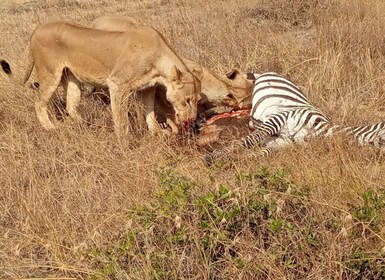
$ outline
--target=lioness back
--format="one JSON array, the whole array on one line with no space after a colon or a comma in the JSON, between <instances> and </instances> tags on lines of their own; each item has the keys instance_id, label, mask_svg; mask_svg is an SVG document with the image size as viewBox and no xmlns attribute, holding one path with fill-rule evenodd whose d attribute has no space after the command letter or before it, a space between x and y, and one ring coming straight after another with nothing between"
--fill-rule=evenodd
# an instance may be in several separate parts
<instances>
[{"instance_id":1,"label":"lioness back","mask_svg":"<svg viewBox=\"0 0 385 280\"><path fill-rule=\"evenodd\" d=\"M54 22L41 25L37 28L32 37L31 42L31 47L35 61L36 67L43 63L45 67L60 68L69 68L79 80L93 84L107 86L106 79L112 74L118 77L118 81L125 81L128 74L130 77L135 76L136 69L151 68L155 58L161 56L163 52L168 52L166 44L156 30L148 26L142 26L131 29L125 32L110 32L102 30L96 30L78 25L60 22ZM44 48L37 47L44 46Z\"/></svg>"},{"instance_id":2,"label":"lioness back","mask_svg":"<svg viewBox=\"0 0 385 280\"><path fill-rule=\"evenodd\" d=\"M108 16L103 16L99 17L96 19L91 23L91 27L95 29L99 29L109 31L119 31L124 32L131 28L136 27L140 25L136 20L130 17L121 16L117 15L106 15Z\"/></svg>"}]
</instances>

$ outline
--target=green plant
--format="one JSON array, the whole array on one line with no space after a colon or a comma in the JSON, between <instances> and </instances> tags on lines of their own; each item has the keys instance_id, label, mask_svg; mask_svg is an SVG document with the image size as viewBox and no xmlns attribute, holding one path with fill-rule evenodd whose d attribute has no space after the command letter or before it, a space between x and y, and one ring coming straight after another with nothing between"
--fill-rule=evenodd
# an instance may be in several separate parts
<instances>
[{"instance_id":1,"label":"green plant","mask_svg":"<svg viewBox=\"0 0 385 280\"><path fill-rule=\"evenodd\" d=\"M363 205L355 209L354 213L356 218L361 221L366 222L375 227L383 217L383 210L385 207L385 195L380 195L373 191L367 191L362 194L363 201Z\"/></svg>"},{"instance_id":2,"label":"green plant","mask_svg":"<svg viewBox=\"0 0 385 280\"><path fill-rule=\"evenodd\" d=\"M159 177L159 182L160 190L157 195L158 199L158 202L160 202L162 210L165 214L170 215L179 211L186 206L188 199L190 189L196 184L184 176L180 176L172 173L170 170L167 169L160 172Z\"/></svg>"},{"instance_id":3,"label":"green plant","mask_svg":"<svg viewBox=\"0 0 385 280\"><path fill-rule=\"evenodd\" d=\"M269 219L269 229L274 232L281 232L284 226L284 221L281 219Z\"/></svg>"}]
</instances>

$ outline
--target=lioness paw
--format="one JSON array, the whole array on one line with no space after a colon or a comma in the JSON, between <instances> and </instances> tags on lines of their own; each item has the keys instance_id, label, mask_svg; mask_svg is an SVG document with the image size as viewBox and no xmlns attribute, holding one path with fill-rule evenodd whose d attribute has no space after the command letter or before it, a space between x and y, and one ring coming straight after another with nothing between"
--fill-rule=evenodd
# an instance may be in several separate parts
<instances>
[{"instance_id":1,"label":"lioness paw","mask_svg":"<svg viewBox=\"0 0 385 280\"><path fill-rule=\"evenodd\" d=\"M159 127L163 130L171 128L169 124L166 122L159 122Z\"/></svg>"}]
</instances>

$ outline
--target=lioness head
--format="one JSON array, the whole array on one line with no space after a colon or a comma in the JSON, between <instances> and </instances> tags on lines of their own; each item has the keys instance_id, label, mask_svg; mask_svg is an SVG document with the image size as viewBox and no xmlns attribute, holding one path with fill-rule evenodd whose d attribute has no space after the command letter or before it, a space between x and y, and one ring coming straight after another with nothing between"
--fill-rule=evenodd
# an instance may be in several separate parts
<instances>
[{"instance_id":1,"label":"lioness head","mask_svg":"<svg viewBox=\"0 0 385 280\"><path fill-rule=\"evenodd\" d=\"M174 65L171 70L170 80L169 83L170 85L167 89L166 95L167 99L173 106L175 110L175 119L178 124L182 124L186 127L197 118L197 104L200 98L201 87L201 83L195 76L188 72L183 73Z\"/></svg>"},{"instance_id":2,"label":"lioness head","mask_svg":"<svg viewBox=\"0 0 385 280\"><path fill-rule=\"evenodd\" d=\"M251 105L251 95L253 84L251 80L247 79L247 75L235 69L226 75L220 76L203 68L202 75L200 79L202 82L202 98L200 102L206 110L207 109L220 106L226 106L238 109L242 108L245 106Z\"/></svg>"},{"instance_id":3,"label":"lioness head","mask_svg":"<svg viewBox=\"0 0 385 280\"><path fill-rule=\"evenodd\" d=\"M233 69L228 73L226 74L227 82L232 86L228 88L230 92L229 92L224 100L229 103L225 105L231 106L238 109L251 106L251 98L253 85L253 81L249 79L247 74L241 72L237 69Z\"/></svg>"}]
</instances>

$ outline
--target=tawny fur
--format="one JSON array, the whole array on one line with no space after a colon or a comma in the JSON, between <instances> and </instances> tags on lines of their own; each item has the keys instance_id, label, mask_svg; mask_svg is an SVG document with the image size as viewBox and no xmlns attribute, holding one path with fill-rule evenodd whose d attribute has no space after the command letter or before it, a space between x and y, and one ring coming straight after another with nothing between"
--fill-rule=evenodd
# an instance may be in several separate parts
<instances>
[{"instance_id":1,"label":"tawny fur","mask_svg":"<svg viewBox=\"0 0 385 280\"><path fill-rule=\"evenodd\" d=\"M158 83L163 84L167 89L166 98L173 106L177 123L189 122L197 116L197 103L200 98L200 81L194 76L171 48L161 34L153 28L148 26L138 26L126 32L110 32L92 29L73 24L61 22L54 22L40 25L34 32L31 39L29 61L24 81L28 80L34 66L35 66L39 83L40 97L35 106L38 118L42 125L47 129L55 128L48 115L48 104L51 97L61 80L63 70L68 70L67 89L67 110L70 116L76 120L80 119L77 109L80 97L80 82L109 88L111 100L111 108L117 134L125 134L128 129L127 107L123 104L127 101L127 96L131 91L151 87ZM150 91L144 90L142 96L147 115L154 115L154 101Z\"/></svg>"}]
</instances>

